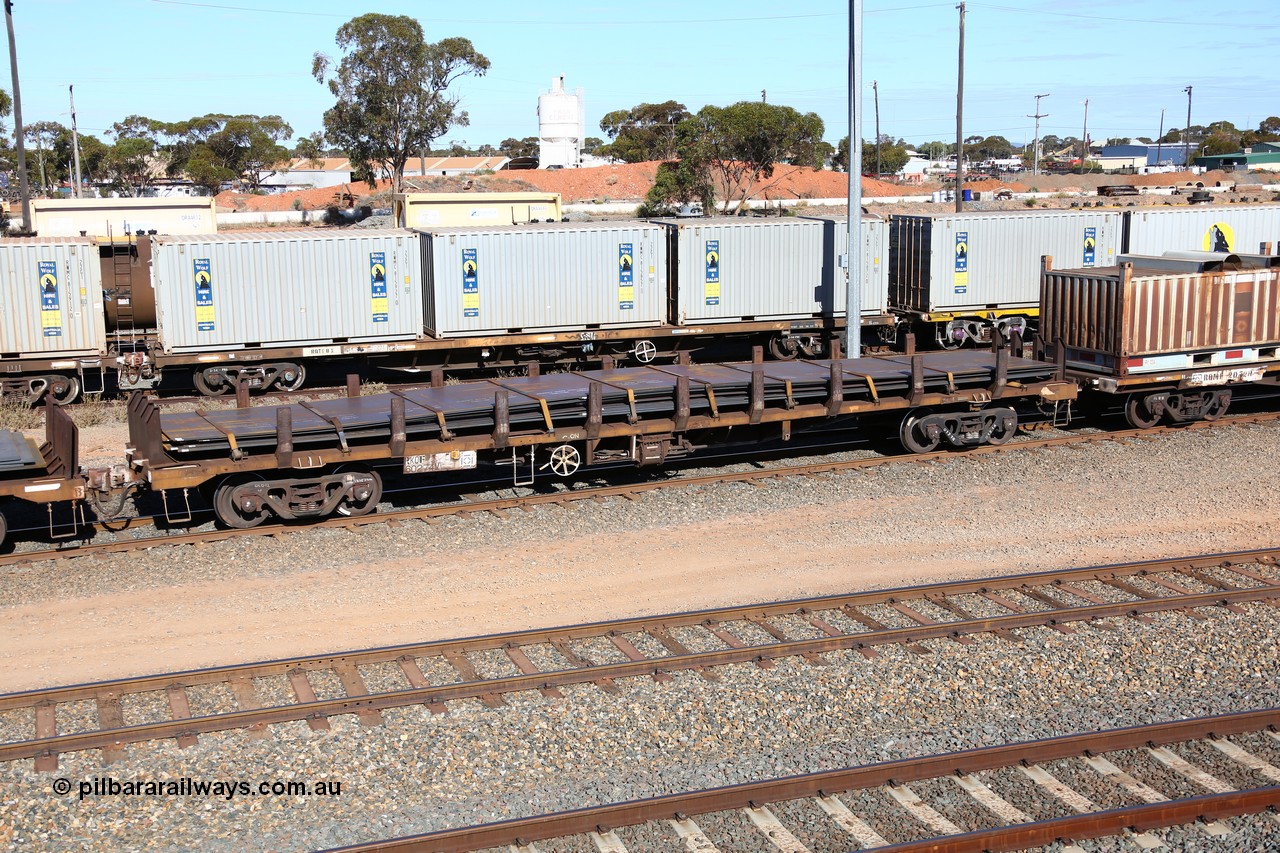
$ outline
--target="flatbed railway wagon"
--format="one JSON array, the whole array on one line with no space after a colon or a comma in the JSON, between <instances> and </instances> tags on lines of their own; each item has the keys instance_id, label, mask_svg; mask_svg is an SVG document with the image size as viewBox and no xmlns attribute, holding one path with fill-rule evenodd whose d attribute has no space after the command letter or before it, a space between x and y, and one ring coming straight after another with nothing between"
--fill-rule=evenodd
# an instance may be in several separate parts
<instances>
[{"instance_id":1,"label":"flatbed railway wagon","mask_svg":"<svg viewBox=\"0 0 1280 853\"><path fill-rule=\"evenodd\" d=\"M1149 428L1164 420L1175 422L1217 419L1228 411L1235 388L1280 384L1280 257L1244 256L1205 253L1201 259L1121 255L1119 265L1100 269L1052 269L1052 258L1043 259L1040 352L1061 362L1066 376L1078 382L1082 390L1123 402L1126 419L1136 428Z\"/></svg>"},{"instance_id":2,"label":"flatbed railway wagon","mask_svg":"<svg viewBox=\"0 0 1280 853\"><path fill-rule=\"evenodd\" d=\"M81 509L79 502L86 497L86 484L79 467L78 457L79 447L77 426L61 407L51 406L46 408L46 438L41 444L17 431L0 430L0 545L4 542L8 529L7 514L13 514L19 504L40 505L47 507L47 520L50 536L60 538L77 533ZM56 518L53 505L69 501L70 521Z\"/></svg>"},{"instance_id":3,"label":"flatbed railway wagon","mask_svg":"<svg viewBox=\"0 0 1280 853\"><path fill-rule=\"evenodd\" d=\"M480 466L509 466L516 484L530 484L536 476L569 476L584 466L607 464L660 465L708 447L789 437L797 430L847 431L875 438L896 436L912 451L1003 443L1014 435L1020 421L1053 419L1076 395L1076 385L1059 379L1056 365L1016 357L1005 347L995 351L937 352L910 356L764 363L759 349L754 362L632 367L483 381L295 405L199 413L163 413L147 398L136 394L129 404L130 449L126 461L135 482L162 493L165 506L185 515L192 490L205 492L222 524L250 528L273 516L285 520L372 513L381 499L384 474L442 478Z\"/></svg>"},{"instance_id":4,"label":"flatbed railway wagon","mask_svg":"<svg viewBox=\"0 0 1280 853\"><path fill-rule=\"evenodd\" d=\"M1004 338L1015 332L1029 340L1038 326L1040 259L1046 255L1070 261L1075 266L1086 268L1113 266L1121 244L1123 221L1120 211L1052 211L969 212L926 215L895 215L890 219L889 305L926 340L933 339L944 348L955 348L969 343L990 341L995 330Z\"/></svg>"}]
</instances>

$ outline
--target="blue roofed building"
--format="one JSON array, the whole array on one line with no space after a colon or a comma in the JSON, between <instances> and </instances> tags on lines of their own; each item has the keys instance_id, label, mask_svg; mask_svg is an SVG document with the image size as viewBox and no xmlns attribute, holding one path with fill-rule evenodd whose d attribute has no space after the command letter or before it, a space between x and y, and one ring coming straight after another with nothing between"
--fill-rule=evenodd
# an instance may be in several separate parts
<instances>
[{"instance_id":1,"label":"blue roofed building","mask_svg":"<svg viewBox=\"0 0 1280 853\"><path fill-rule=\"evenodd\" d=\"M1154 167L1186 167L1186 147L1177 143L1143 143L1132 139L1129 144L1105 146L1093 159L1100 163L1104 172L1116 172L1141 173L1146 169Z\"/></svg>"}]
</instances>

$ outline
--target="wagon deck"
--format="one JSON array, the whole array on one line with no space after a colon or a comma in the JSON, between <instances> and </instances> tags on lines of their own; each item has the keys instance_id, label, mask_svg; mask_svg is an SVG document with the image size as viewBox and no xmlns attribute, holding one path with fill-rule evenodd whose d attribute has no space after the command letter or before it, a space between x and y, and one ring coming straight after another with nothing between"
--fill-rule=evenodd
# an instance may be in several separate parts
<instances>
[{"instance_id":1,"label":"wagon deck","mask_svg":"<svg viewBox=\"0 0 1280 853\"><path fill-rule=\"evenodd\" d=\"M131 432L134 466L147 469L154 485L181 484L226 471L314 467L346 461L401 457L411 452L493 448L633 435L647 435L885 411L942 403L982 404L996 398L1041 397L1051 400L1073 399L1074 386L1054 381L1056 365L1011 356L1004 349L998 353L967 351L853 359L653 366L489 380L319 402L223 411L164 414L140 397L131 403Z\"/></svg>"}]
</instances>

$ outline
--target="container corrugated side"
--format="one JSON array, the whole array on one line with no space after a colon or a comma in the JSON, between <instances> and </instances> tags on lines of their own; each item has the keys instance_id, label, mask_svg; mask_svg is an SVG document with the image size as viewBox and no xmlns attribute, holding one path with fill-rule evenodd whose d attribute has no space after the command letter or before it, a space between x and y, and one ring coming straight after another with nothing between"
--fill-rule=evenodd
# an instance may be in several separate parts
<instances>
[{"instance_id":1,"label":"container corrugated side","mask_svg":"<svg viewBox=\"0 0 1280 853\"><path fill-rule=\"evenodd\" d=\"M1051 255L1058 266L1105 267L1113 264L1120 247L1122 218L1119 212L1038 211L1034 212L981 212L927 216L894 216L892 226L891 297L894 305L920 314L973 312L997 309L1035 309L1038 303L1041 256Z\"/></svg>"},{"instance_id":2,"label":"container corrugated side","mask_svg":"<svg viewBox=\"0 0 1280 853\"><path fill-rule=\"evenodd\" d=\"M152 242L153 276L162 348L168 352L190 352L221 349L410 341L422 337L423 319L420 256L416 234L402 230L369 230L326 234L306 232L252 232L194 237L158 237Z\"/></svg>"},{"instance_id":3,"label":"container corrugated side","mask_svg":"<svg viewBox=\"0 0 1280 853\"><path fill-rule=\"evenodd\" d=\"M862 243L860 293L861 315L865 317L887 315L888 306L889 222L879 217L864 216L861 222L860 235ZM844 218L802 217L824 223L823 246L823 290L820 300L821 312L839 317L844 316L847 303L848 267L841 266L840 259L848 254L848 220Z\"/></svg>"},{"instance_id":4,"label":"container corrugated side","mask_svg":"<svg viewBox=\"0 0 1280 853\"><path fill-rule=\"evenodd\" d=\"M0 243L0 354L7 358L97 357L106 351L101 276L97 249L88 238L37 238L8 239Z\"/></svg>"},{"instance_id":5,"label":"container corrugated side","mask_svg":"<svg viewBox=\"0 0 1280 853\"><path fill-rule=\"evenodd\" d=\"M1236 253L1260 253L1262 244L1270 244L1272 252L1280 252L1280 205L1223 207L1201 206L1140 209L1125 211L1129 239L1125 252L1136 254L1161 255L1165 252L1183 250L1224 251Z\"/></svg>"},{"instance_id":6,"label":"container corrugated side","mask_svg":"<svg viewBox=\"0 0 1280 853\"><path fill-rule=\"evenodd\" d=\"M663 223L674 231L678 263L675 275L677 291L675 324L682 325L759 320L783 320L819 317L823 315L823 223L804 219L757 220L725 218L667 221Z\"/></svg>"},{"instance_id":7,"label":"container corrugated side","mask_svg":"<svg viewBox=\"0 0 1280 853\"><path fill-rule=\"evenodd\" d=\"M547 331L566 331L656 326L665 320L668 276L666 230L647 222L602 222L431 230L423 235L424 268L427 272L426 327L436 337Z\"/></svg>"},{"instance_id":8,"label":"container corrugated side","mask_svg":"<svg viewBox=\"0 0 1280 853\"><path fill-rule=\"evenodd\" d=\"M1083 270L1054 270L1046 273L1043 281L1042 335L1048 344L1060 339L1070 350L1104 355L1122 362L1127 358L1232 348L1273 347L1280 342L1280 269L1187 274L1159 273L1126 275L1123 269L1095 275Z\"/></svg>"}]
</instances>

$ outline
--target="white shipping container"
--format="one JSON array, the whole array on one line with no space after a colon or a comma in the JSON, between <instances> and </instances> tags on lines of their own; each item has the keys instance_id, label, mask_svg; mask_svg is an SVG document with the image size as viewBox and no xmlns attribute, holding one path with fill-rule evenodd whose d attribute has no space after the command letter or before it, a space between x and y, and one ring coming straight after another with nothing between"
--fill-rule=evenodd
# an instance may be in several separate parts
<instances>
[{"instance_id":1,"label":"white shipping container","mask_svg":"<svg viewBox=\"0 0 1280 853\"><path fill-rule=\"evenodd\" d=\"M422 337L422 280L417 236L408 230L367 230L333 232L281 231L226 233L217 235L156 237L152 247L152 269L162 349L167 352L414 340Z\"/></svg>"},{"instance_id":2,"label":"white shipping container","mask_svg":"<svg viewBox=\"0 0 1280 853\"><path fill-rule=\"evenodd\" d=\"M977 312L994 309L1025 308L1033 311L1038 304L1041 256L1052 255L1055 266L1088 268L1114 266L1122 235L1122 217L1119 211L968 212L919 216L895 215L891 220L890 304L921 314Z\"/></svg>"},{"instance_id":3,"label":"white shipping container","mask_svg":"<svg viewBox=\"0 0 1280 853\"><path fill-rule=\"evenodd\" d=\"M1230 206L1198 206L1139 209L1126 211L1127 238L1126 253L1150 255L1161 255L1167 251L1191 250L1250 254L1280 252L1280 205ZM1262 252L1262 244L1270 244L1270 252Z\"/></svg>"},{"instance_id":4,"label":"white shipping container","mask_svg":"<svg viewBox=\"0 0 1280 853\"><path fill-rule=\"evenodd\" d=\"M680 325L758 320L806 319L823 315L823 294L830 291L829 283L824 287L823 223L815 219L790 218L764 219L717 217L663 222L675 233L677 305L676 323Z\"/></svg>"},{"instance_id":5,"label":"white shipping container","mask_svg":"<svg viewBox=\"0 0 1280 853\"><path fill-rule=\"evenodd\" d=\"M888 311L889 222L881 217L863 215L860 226L861 246L861 267L860 290L861 315L865 317L886 315ZM824 223L823 256L823 291L819 309L825 314L830 314L834 307L834 316L843 317L846 313L849 264L853 262L848 251L848 219L842 218L805 217Z\"/></svg>"},{"instance_id":6,"label":"white shipping container","mask_svg":"<svg viewBox=\"0 0 1280 853\"><path fill-rule=\"evenodd\" d=\"M9 238L0 243L0 355L6 358L96 357L106 352L101 272L97 248L89 238L36 238Z\"/></svg>"},{"instance_id":7,"label":"white shipping container","mask_svg":"<svg viewBox=\"0 0 1280 853\"><path fill-rule=\"evenodd\" d=\"M427 272L426 327L436 337L549 331L564 331L653 326L661 325L665 314L667 283L666 230L645 221L611 222L534 224L493 228L445 228L422 233L423 266Z\"/></svg>"},{"instance_id":8,"label":"white shipping container","mask_svg":"<svg viewBox=\"0 0 1280 853\"><path fill-rule=\"evenodd\" d=\"M92 237L119 239L127 235L155 232L159 234L210 234L216 232L216 204L212 197L178 198L35 199L31 201L33 228L41 237L86 235Z\"/></svg>"}]
</instances>

